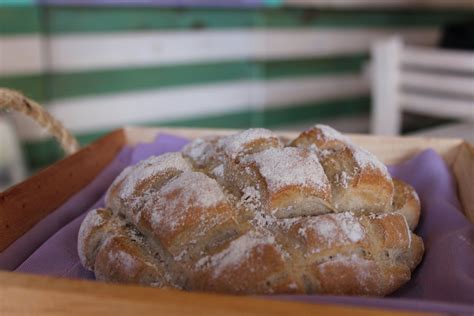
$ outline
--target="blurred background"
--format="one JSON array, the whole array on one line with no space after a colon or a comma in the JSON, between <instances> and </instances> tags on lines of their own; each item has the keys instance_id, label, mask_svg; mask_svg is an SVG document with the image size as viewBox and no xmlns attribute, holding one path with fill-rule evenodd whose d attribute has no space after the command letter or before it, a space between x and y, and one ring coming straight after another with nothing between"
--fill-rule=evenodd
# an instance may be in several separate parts
<instances>
[{"instance_id":1,"label":"blurred background","mask_svg":"<svg viewBox=\"0 0 474 316\"><path fill-rule=\"evenodd\" d=\"M85 145L114 129L125 125L245 128L258 127L301 130L317 122L329 124L344 132L391 134L398 133L414 133L456 122L465 117L474 116L473 108L463 108L452 115L441 109L441 114L430 115L430 111L412 111L395 120L395 106L400 100L398 89L400 81L396 66L403 70L402 62L433 60L429 66L440 66L450 77L444 78L407 75L417 90L433 90L450 86L444 92L458 94L453 104L472 105L474 87L470 71L474 69L473 48L474 0L441 1L367 0L192 0L134 1L90 0L79 1L57 0L46 1L0 0L0 86L17 89L41 103ZM61 158L63 154L57 144L27 119L18 115L0 113L0 188ZM376 99L387 100L390 110L374 110ZM434 52L445 48L452 53L438 60ZM472 130L469 121L462 129L467 140ZM429 54L425 57L408 59L425 49ZM404 53L404 47L422 49ZM450 79L454 73L463 75L461 79ZM386 125L395 126L388 131L379 128ZM412 102L424 106L419 98Z\"/></svg>"}]
</instances>

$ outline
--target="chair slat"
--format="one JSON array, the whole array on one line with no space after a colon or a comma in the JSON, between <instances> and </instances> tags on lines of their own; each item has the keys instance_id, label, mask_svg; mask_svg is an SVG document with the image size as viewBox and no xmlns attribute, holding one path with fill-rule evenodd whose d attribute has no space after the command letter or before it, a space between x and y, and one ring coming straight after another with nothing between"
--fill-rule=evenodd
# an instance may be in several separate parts
<instances>
[{"instance_id":1,"label":"chair slat","mask_svg":"<svg viewBox=\"0 0 474 316\"><path fill-rule=\"evenodd\" d=\"M404 64L436 69L453 71L474 72L474 53L450 50L446 50L408 47L401 52L401 63Z\"/></svg>"},{"instance_id":2,"label":"chair slat","mask_svg":"<svg viewBox=\"0 0 474 316\"><path fill-rule=\"evenodd\" d=\"M418 72L414 71L402 71L400 80L403 87L416 88L430 91L474 97L474 75L467 77L452 75L448 75Z\"/></svg>"},{"instance_id":3,"label":"chair slat","mask_svg":"<svg viewBox=\"0 0 474 316\"><path fill-rule=\"evenodd\" d=\"M474 121L474 101L469 99L463 100L448 99L437 97L421 95L416 95L418 94L403 92L400 96L400 104L403 109L411 112L422 113L434 116L449 118L456 118L464 120Z\"/></svg>"}]
</instances>

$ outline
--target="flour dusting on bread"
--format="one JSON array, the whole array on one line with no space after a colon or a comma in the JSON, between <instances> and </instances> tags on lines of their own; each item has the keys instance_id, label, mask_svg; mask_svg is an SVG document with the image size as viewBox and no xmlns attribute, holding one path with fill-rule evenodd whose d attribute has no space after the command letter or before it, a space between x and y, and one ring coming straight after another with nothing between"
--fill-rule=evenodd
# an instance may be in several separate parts
<instances>
[{"instance_id":1,"label":"flour dusting on bread","mask_svg":"<svg viewBox=\"0 0 474 316\"><path fill-rule=\"evenodd\" d=\"M262 234L251 231L231 242L227 248L221 252L211 257L205 257L196 263L196 268L201 268L209 264L212 268L214 277L218 277L222 272L229 268L237 267L249 259L253 251L261 251L261 247L267 245L274 246L275 242L275 238L268 234Z\"/></svg>"},{"instance_id":2,"label":"flour dusting on bread","mask_svg":"<svg viewBox=\"0 0 474 316\"><path fill-rule=\"evenodd\" d=\"M254 142L263 140L271 142L281 146L279 138L271 131L267 129L259 128L252 128L236 134L221 138L218 145L231 159L235 159L241 154L245 154L248 147Z\"/></svg>"},{"instance_id":3,"label":"flour dusting on bread","mask_svg":"<svg viewBox=\"0 0 474 316\"><path fill-rule=\"evenodd\" d=\"M401 181L392 179L385 165L373 154L356 144L348 137L325 125L315 125L291 141L282 140L270 130L259 128L250 129L231 135L197 139L185 146L182 153L169 153L147 159L125 169L116 179L107 192L107 208L91 211L82 222L78 238L78 251L83 266L94 271L98 279L116 282L138 283L152 286L240 294L285 294L388 295L408 281L413 270L420 262L423 252L423 241L411 231L419 221L420 202L414 189Z\"/></svg>"},{"instance_id":4,"label":"flour dusting on bread","mask_svg":"<svg viewBox=\"0 0 474 316\"><path fill-rule=\"evenodd\" d=\"M183 172L192 170L190 165L183 157L180 153L166 153L159 156L154 156L139 163L130 171L128 171L120 195L121 198L128 198L133 194L139 182L144 181L144 180L169 170L175 170Z\"/></svg>"},{"instance_id":5,"label":"flour dusting on bread","mask_svg":"<svg viewBox=\"0 0 474 316\"><path fill-rule=\"evenodd\" d=\"M315 186L321 188L325 188L330 186L316 155L309 151L297 148L287 147L282 149L277 149L273 148L248 156L243 163L251 161L256 163L262 176L266 179L267 185L270 190L276 191L285 186L293 185L298 186Z\"/></svg>"}]
</instances>

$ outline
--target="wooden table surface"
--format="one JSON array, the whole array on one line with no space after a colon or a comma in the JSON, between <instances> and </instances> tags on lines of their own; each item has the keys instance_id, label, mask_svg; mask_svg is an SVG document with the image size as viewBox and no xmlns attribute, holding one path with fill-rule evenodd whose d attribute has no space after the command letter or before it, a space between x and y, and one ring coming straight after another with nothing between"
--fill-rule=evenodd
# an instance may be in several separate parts
<instances>
[{"instance_id":1,"label":"wooden table surface","mask_svg":"<svg viewBox=\"0 0 474 316\"><path fill-rule=\"evenodd\" d=\"M0 315L119 315L204 315L208 316L239 315L333 315L369 316L374 315L390 316L415 315L434 315L432 314L407 313L396 311L358 308L347 306L278 301L256 298L184 292L175 290L156 289L129 285L115 285L91 281L73 280L15 273L0 272Z\"/></svg>"}]
</instances>

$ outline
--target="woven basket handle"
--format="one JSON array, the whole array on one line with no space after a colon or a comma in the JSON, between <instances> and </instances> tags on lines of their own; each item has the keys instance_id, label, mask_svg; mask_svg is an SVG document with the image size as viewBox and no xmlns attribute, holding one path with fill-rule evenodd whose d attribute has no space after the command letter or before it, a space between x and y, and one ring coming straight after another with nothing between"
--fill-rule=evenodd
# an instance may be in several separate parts
<instances>
[{"instance_id":1,"label":"woven basket handle","mask_svg":"<svg viewBox=\"0 0 474 316\"><path fill-rule=\"evenodd\" d=\"M30 117L57 139L66 154L74 154L79 148L79 144L75 138L64 126L64 125L57 120L50 114L38 103L28 98L19 92L6 88L0 88L0 110L13 110L24 114Z\"/></svg>"}]
</instances>

